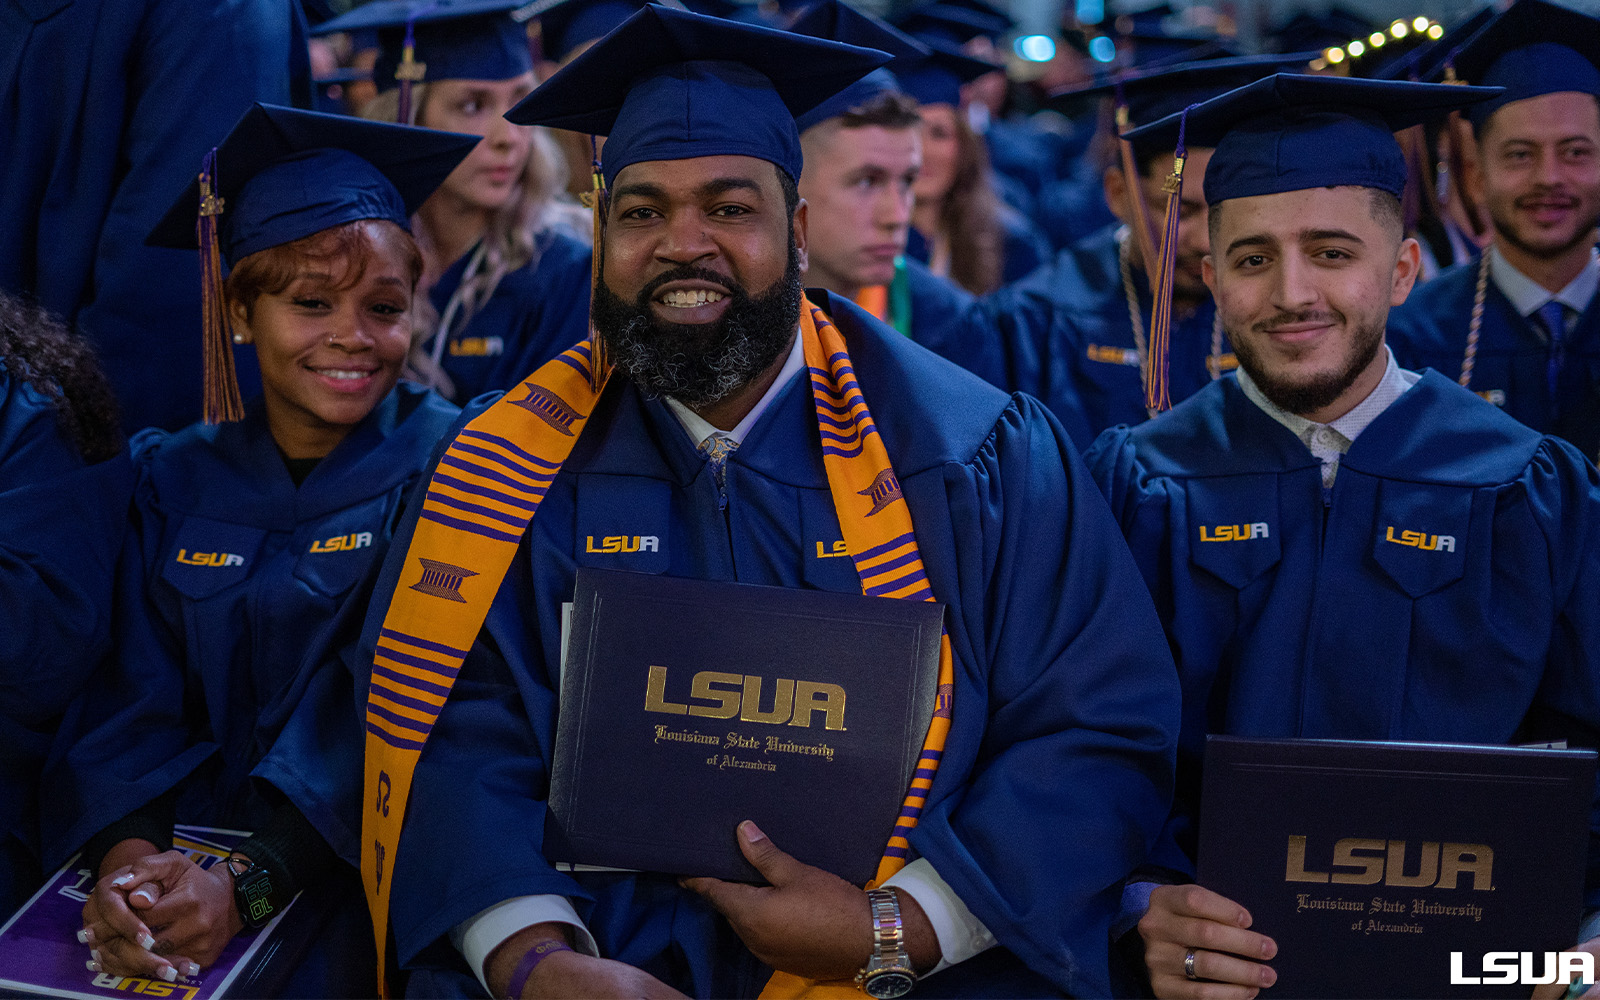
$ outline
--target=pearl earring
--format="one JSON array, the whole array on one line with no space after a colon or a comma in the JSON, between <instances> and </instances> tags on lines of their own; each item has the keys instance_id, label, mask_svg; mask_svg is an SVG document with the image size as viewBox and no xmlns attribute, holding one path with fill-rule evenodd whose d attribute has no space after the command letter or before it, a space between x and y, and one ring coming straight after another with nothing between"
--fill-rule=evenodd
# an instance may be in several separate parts
<instances>
[{"instance_id":1,"label":"pearl earring","mask_svg":"<svg viewBox=\"0 0 1600 1000\"><path fill-rule=\"evenodd\" d=\"M234 333L232 336L233 343L243 345L246 341L244 335L239 333Z\"/></svg>"}]
</instances>

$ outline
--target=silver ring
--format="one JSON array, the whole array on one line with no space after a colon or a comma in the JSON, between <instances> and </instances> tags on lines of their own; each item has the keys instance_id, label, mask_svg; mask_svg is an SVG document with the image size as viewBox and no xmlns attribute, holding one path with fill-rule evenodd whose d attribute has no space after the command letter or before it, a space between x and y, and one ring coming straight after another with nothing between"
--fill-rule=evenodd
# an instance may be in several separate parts
<instances>
[{"instance_id":1,"label":"silver ring","mask_svg":"<svg viewBox=\"0 0 1600 1000\"><path fill-rule=\"evenodd\" d=\"M1190 949L1187 953L1184 962L1184 972L1187 979L1191 981L1198 981L1199 979L1195 971L1196 949Z\"/></svg>"}]
</instances>

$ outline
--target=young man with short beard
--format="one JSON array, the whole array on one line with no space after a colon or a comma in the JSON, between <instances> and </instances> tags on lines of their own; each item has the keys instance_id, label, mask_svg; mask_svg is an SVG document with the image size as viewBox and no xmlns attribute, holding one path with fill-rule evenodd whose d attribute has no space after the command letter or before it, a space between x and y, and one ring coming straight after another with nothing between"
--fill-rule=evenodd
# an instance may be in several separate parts
<instances>
[{"instance_id":1,"label":"young man with short beard","mask_svg":"<svg viewBox=\"0 0 1600 1000\"><path fill-rule=\"evenodd\" d=\"M1454 61L1457 74L1467 82L1506 87L1504 94L1467 112L1478 143L1475 164L1465 178L1469 192L1489 210L1495 241L1480 258L1455 265L1421 288L1391 319L1388 335L1399 362L1411 368L1431 367L1481 395L1532 428L1568 439L1593 461L1600 451L1600 264L1594 252L1600 215L1600 20L1541 0L1520 0L1473 38Z\"/></svg>"},{"instance_id":2,"label":"young man with short beard","mask_svg":"<svg viewBox=\"0 0 1600 1000\"><path fill-rule=\"evenodd\" d=\"M1418 244L1404 237L1399 204L1407 167L1392 132L1496 93L1486 89L1279 74L1148 126L1141 138L1175 142L1186 119L1188 142L1215 145L1205 180L1212 247L1204 271L1239 359L1239 369L1152 422L1105 432L1086 457L1151 587L1177 663L1185 704L1175 808L1155 858L1175 883L1193 879L1204 741L1207 734L1501 744L1567 739L1573 747L1593 746L1600 719L1600 476L1569 443L1526 428L1440 374L1400 369L1384 343L1385 315L1409 293L1420 263ZM1138 916L1146 966L1157 997L1247 998L1274 983L1275 942L1254 930L1243 906L1197 885L1153 885L1154 880L1129 885L1128 917ZM1600 859L1591 848L1585 912L1600 909Z\"/></svg>"},{"instance_id":3,"label":"young man with short beard","mask_svg":"<svg viewBox=\"0 0 1600 1000\"><path fill-rule=\"evenodd\" d=\"M891 956L875 941L898 924L920 996L1106 994L1108 926L1125 876L1142 860L1167 810L1177 719L1177 687L1150 600L1092 482L1051 418L1027 397L1008 397L829 293L805 299L798 283L808 252L807 206L797 198L802 152L792 117L883 61L872 51L650 5L542 85L510 117L607 136L594 339L576 346L495 404L467 415L402 528L363 639L373 654L361 850L381 943L388 927L413 995L574 996L755 996L772 980L784 996L814 980L877 982ZM749 822L726 832L770 884L762 887L645 873L567 873L544 859L542 838L558 709L562 609L579 566L946 603L949 737L921 767L934 772L923 806L907 806L885 857L909 862L872 893L793 859ZM599 552L585 539L615 534L656 540L627 552Z\"/></svg>"}]
</instances>

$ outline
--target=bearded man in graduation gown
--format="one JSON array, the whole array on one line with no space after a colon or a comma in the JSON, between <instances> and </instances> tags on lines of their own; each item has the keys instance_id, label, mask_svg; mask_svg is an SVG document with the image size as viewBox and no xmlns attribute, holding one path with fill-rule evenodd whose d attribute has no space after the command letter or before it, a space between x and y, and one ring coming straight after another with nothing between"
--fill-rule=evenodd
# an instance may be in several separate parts
<instances>
[{"instance_id":1,"label":"bearded man in graduation gown","mask_svg":"<svg viewBox=\"0 0 1600 1000\"><path fill-rule=\"evenodd\" d=\"M468 414L395 546L363 640L377 652L371 679L362 862L381 935L419 994L755 996L768 984L796 993L813 980L850 980L878 955L865 891L792 859L749 823L738 827L739 846L771 883L766 888L650 874L559 872L542 854L551 755L556 727L561 616L579 566L845 592L946 601L953 721L923 806L901 821L903 869L888 882L923 996L1106 994L1108 929L1126 875L1141 862L1168 809L1177 683L1148 597L1095 489L1056 423L1030 398L1005 396L832 295L801 296L807 214L795 191L801 151L792 116L884 61L875 51L649 6L545 83L510 115L516 121L608 135L595 342L578 345L484 412ZM883 523L906 525L877 555L850 540L850 558L815 557ZM585 536L654 536L658 546L596 554ZM838 488L873 453L885 460L863 491Z\"/></svg>"},{"instance_id":2,"label":"bearded man in graduation gown","mask_svg":"<svg viewBox=\"0 0 1600 1000\"><path fill-rule=\"evenodd\" d=\"M1474 36L1453 62L1456 73L1467 82L1506 87L1503 95L1468 110L1478 152L1464 180L1477 202L1488 208L1495 240L1479 258L1453 266L1419 289L1391 318L1389 333L1398 360L1409 368L1432 368L1483 396L1529 427L1570 440L1593 462L1600 451L1600 259L1595 256L1596 228L1600 223L1600 19L1539 0L1520 0Z\"/></svg>"},{"instance_id":3,"label":"bearded man in graduation gown","mask_svg":"<svg viewBox=\"0 0 1600 1000\"><path fill-rule=\"evenodd\" d=\"M1205 268L1241 368L1150 423L1106 431L1087 456L1151 588L1177 663L1185 698L1176 802L1158 862L1192 876L1203 745L1206 734L1504 744L1561 740L1593 747L1600 717L1600 476L1569 443L1528 429L1439 373L1401 369L1383 343L1386 312L1408 294L1420 264L1417 243L1404 238L1399 203L1406 166L1391 133L1497 92L1486 89L1279 74L1188 110L1187 139L1216 146L1205 179L1213 248ZM1146 965L1157 996L1245 996L1273 984L1276 943L1252 929L1244 907L1200 886L1151 884L1130 885L1128 907L1139 922ZM1585 912L1600 908L1600 859L1591 846ZM1177 143L1181 114L1146 128ZM1594 935L1574 926L1574 942Z\"/></svg>"}]
</instances>

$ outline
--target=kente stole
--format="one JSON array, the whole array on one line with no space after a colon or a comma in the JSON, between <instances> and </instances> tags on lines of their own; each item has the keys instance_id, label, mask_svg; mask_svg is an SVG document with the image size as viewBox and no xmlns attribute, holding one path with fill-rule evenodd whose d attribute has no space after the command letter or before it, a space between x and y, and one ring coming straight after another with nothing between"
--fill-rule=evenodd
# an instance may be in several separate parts
<instances>
[{"instance_id":1,"label":"kente stole","mask_svg":"<svg viewBox=\"0 0 1600 1000\"><path fill-rule=\"evenodd\" d=\"M422 750L534 514L593 411L610 372L591 373L591 346L585 341L547 363L522 384L524 398L503 397L463 428L441 459L430 482L397 587L378 638L366 712L365 786L361 870L376 935L379 982L384 984L391 874L415 770ZM820 309L803 302L800 335L813 389L825 469L844 538L866 595L934 601L899 484L854 375L842 336ZM937 701L914 778L872 884L883 881L906 864L909 843L942 754L951 721L953 661L948 635L941 640ZM762 996L799 996L814 984L779 972ZM821 984L808 995L822 996L828 988L859 995L853 984Z\"/></svg>"},{"instance_id":2,"label":"kente stole","mask_svg":"<svg viewBox=\"0 0 1600 1000\"><path fill-rule=\"evenodd\" d=\"M861 287L854 299L854 304L907 337L911 336L912 304L906 267L905 257L896 257L894 277L890 285L877 285Z\"/></svg>"}]
</instances>

